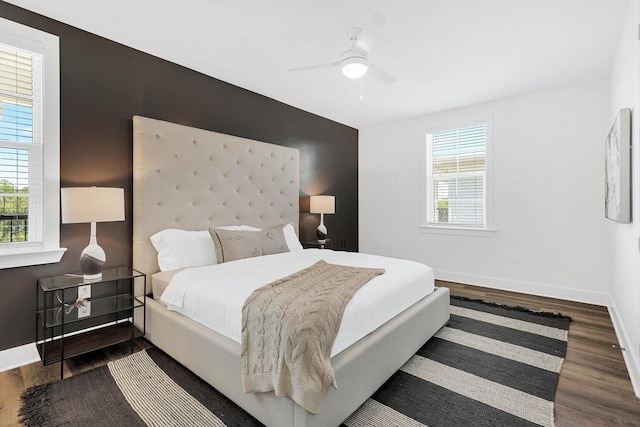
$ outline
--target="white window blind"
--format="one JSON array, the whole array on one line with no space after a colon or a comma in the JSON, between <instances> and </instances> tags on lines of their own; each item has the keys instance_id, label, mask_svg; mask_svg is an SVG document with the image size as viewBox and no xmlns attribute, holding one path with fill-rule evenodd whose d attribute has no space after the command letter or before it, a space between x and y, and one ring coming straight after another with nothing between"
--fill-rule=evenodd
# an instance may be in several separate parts
<instances>
[{"instance_id":1,"label":"white window blind","mask_svg":"<svg viewBox=\"0 0 640 427\"><path fill-rule=\"evenodd\" d=\"M480 228L486 228L486 145L487 139L486 124L472 126L427 133L427 223L431 224Z\"/></svg>"},{"instance_id":2,"label":"white window blind","mask_svg":"<svg viewBox=\"0 0 640 427\"><path fill-rule=\"evenodd\" d=\"M42 111L42 55L0 43L0 245L14 244L25 242L39 242L42 238L42 127L41 123Z\"/></svg>"}]
</instances>

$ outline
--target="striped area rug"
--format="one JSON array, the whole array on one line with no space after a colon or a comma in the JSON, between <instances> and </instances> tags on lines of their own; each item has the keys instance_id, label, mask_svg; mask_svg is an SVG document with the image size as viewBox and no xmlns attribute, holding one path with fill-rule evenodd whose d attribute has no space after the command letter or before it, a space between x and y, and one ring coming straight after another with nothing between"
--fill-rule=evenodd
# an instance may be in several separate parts
<instances>
[{"instance_id":1,"label":"striped area rug","mask_svg":"<svg viewBox=\"0 0 640 427\"><path fill-rule=\"evenodd\" d=\"M470 300L451 299L451 321L430 340L364 404L344 422L343 426L355 427L374 426L384 427L445 426L553 426L553 398L560 368L565 354L569 319L565 317L537 314ZM262 425L232 402L161 351L149 349L64 380L30 388L23 395L22 420L26 426L216 426L258 426Z\"/></svg>"},{"instance_id":2,"label":"striped area rug","mask_svg":"<svg viewBox=\"0 0 640 427\"><path fill-rule=\"evenodd\" d=\"M570 319L564 316L545 313L533 313L523 309L512 308L452 297L450 322L430 340L356 412L346 420L343 426L355 427L368 426L478 426L554 426L554 395L560 371L566 352Z\"/></svg>"}]
</instances>

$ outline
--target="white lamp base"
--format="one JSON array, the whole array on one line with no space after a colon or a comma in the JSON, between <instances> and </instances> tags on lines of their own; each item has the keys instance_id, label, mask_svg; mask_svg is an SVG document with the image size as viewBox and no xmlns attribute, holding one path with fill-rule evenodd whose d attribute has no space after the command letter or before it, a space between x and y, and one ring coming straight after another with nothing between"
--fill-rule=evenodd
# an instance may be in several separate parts
<instances>
[{"instance_id":1,"label":"white lamp base","mask_svg":"<svg viewBox=\"0 0 640 427\"><path fill-rule=\"evenodd\" d=\"M101 280L102 278L102 274L101 272L96 274L91 275L85 274L83 275L83 279L86 281L92 281Z\"/></svg>"},{"instance_id":2,"label":"white lamp base","mask_svg":"<svg viewBox=\"0 0 640 427\"><path fill-rule=\"evenodd\" d=\"M317 229L317 235L318 243L326 243L328 232L326 226L324 225L323 218L324 213L321 213L321 220L319 225Z\"/></svg>"},{"instance_id":3,"label":"white lamp base","mask_svg":"<svg viewBox=\"0 0 640 427\"><path fill-rule=\"evenodd\" d=\"M98 280L102 278L102 274L101 272L102 268L106 262L106 255L103 249L97 244L96 233L96 222L91 222L91 235L89 244L82 252L80 258L80 266L84 274L84 280Z\"/></svg>"}]
</instances>

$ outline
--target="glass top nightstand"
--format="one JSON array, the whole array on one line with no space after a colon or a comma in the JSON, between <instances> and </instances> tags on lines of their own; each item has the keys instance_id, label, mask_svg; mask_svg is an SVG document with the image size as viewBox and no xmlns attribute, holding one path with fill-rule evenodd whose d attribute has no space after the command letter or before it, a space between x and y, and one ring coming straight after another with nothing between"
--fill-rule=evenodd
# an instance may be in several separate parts
<instances>
[{"instance_id":1,"label":"glass top nightstand","mask_svg":"<svg viewBox=\"0 0 640 427\"><path fill-rule=\"evenodd\" d=\"M302 242L303 248L314 248L323 249L342 250L346 250L346 242L342 240L325 239L325 242L320 242L316 239L317 240L311 240Z\"/></svg>"},{"instance_id":2,"label":"glass top nightstand","mask_svg":"<svg viewBox=\"0 0 640 427\"><path fill-rule=\"evenodd\" d=\"M111 282L126 279L133 279L145 276L145 274L129 267L120 267L102 271L102 278L95 280L85 280L83 274L66 274L58 276L38 279L38 284L44 292L71 288L86 285L98 284L105 282Z\"/></svg>"},{"instance_id":3,"label":"glass top nightstand","mask_svg":"<svg viewBox=\"0 0 640 427\"><path fill-rule=\"evenodd\" d=\"M133 353L134 339L145 335L146 316L145 312L146 300L146 275L130 267L120 267L104 270L100 279L86 280L82 274L70 274L38 279L36 298L36 345L44 365L60 362L75 356L123 342L129 342ZM136 287L143 290L142 294L136 295L135 291ZM64 363L60 363L60 374L62 379Z\"/></svg>"}]
</instances>

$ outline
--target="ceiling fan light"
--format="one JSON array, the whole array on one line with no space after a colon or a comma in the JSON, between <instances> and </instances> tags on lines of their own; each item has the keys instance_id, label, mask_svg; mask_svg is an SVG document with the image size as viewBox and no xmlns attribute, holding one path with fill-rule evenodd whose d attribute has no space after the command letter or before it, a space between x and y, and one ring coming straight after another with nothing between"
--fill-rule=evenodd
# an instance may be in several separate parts
<instances>
[{"instance_id":1,"label":"ceiling fan light","mask_svg":"<svg viewBox=\"0 0 640 427\"><path fill-rule=\"evenodd\" d=\"M365 58L361 57L354 56L354 57L345 58L341 64L342 73L347 77L353 79L357 79L362 77L368 70L369 66L368 62Z\"/></svg>"}]
</instances>

